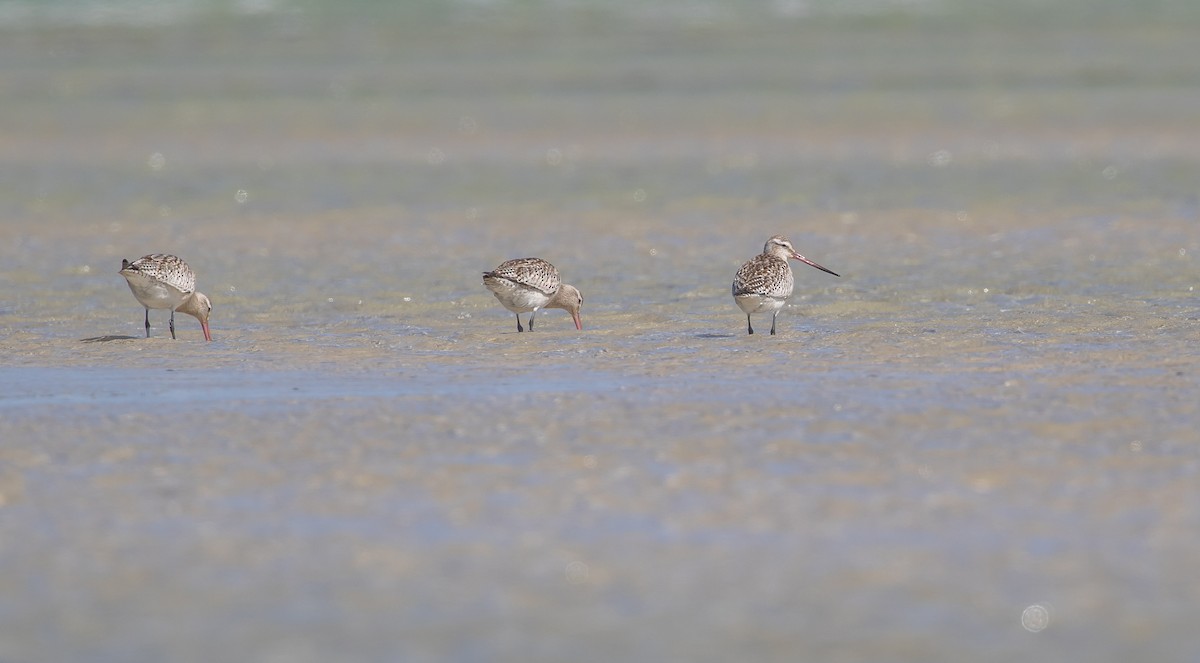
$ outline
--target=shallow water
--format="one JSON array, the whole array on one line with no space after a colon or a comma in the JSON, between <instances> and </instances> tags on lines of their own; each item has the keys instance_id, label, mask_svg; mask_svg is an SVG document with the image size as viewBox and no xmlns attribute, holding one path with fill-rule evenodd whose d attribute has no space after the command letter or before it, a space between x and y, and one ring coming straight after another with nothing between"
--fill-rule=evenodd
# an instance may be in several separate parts
<instances>
[{"instance_id":1,"label":"shallow water","mask_svg":"<svg viewBox=\"0 0 1200 663\"><path fill-rule=\"evenodd\" d=\"M430 17L426 26L348 16L308 21L289 13L141 29L124 26L10 27L0 43L0 235L0 661L122 660L1002 660L1191 661L1200 653L1194 561L1200 551L1196 270L1200 149L1194 130L1200 65L1176 57L1196 37L1196 21L1179 20L996 22L927 16L682 24L546 11L493 22ZM172 342L160 311L143 339L142 312L117 273L120 262L155 250L183 254L214 303L213 344L182 314ZM749 335L728 291L733 272L778 231L842 279L797 265L797 294L779 316L779 336ZM479 284L480 271L523 254L549 258L585 296L581 334L562 310L540 313L535 333L516 334L513 319Z\"/></svg>"}]
</instances>

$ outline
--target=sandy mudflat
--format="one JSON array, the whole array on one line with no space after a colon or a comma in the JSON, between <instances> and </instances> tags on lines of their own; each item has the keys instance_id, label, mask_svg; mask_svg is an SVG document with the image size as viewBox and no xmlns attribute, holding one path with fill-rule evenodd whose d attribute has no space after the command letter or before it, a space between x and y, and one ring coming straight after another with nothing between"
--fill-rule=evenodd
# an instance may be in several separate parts
<instances>
[{"instance_id":1,"label":"sandy mudflat","mask_svg":"<svg viewBox=\"0 0 1200 663\"><path fill-rule=\"evenodd\" d=\"M935 17L645 23L570 11L492 21L426 15L423 27L392 17L267 15L152 27L8 27L0 37L0 650L0 661L491 661L495 660L1194 661L1200 654L1200 503L1198 333L1200 62L1176 57L1196 42L1198 20L983 22ZM140 308L117 273L121 259L159 251L184 255L214 303L211 345L183 314L172 342L160 311L147 341ZM779 317L779 336L749 336L728 291L733 272L776 231L790 235L802 253L844 275L839 279L798 264L796 296ZM526 334L479 283L480 271L525 254L549 258L585 296L581 334L563 311L544 312Z\"/></svg>"}]
</instances>

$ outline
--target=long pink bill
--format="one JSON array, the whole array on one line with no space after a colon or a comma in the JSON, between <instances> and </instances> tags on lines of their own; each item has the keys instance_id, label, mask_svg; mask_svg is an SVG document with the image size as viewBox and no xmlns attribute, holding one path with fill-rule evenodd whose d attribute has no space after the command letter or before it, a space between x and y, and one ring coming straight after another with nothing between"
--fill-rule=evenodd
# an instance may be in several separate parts
<instances>
[{"instance_id":1,"label":"long pink bill","mask_svg":"<svg viewBox=\"0 0 1200 663\"><path fill-rule=\"evenodd\" d=\"M212 338L210 331L209 326L207 322L201 322L203 333L206 341L211 342Z\"/></svg>"},{"instance_id":2,"label":"long pink bill","mask_svg":"<svg viewBox=\"0 0 1200 663\"><path fill-rule=\"evenodd\" d=\"M816 263L797 253L793 252L792 257L810 266L835 276L840 277L840 275L833 271Z\"/></svg>"}]
</instances>

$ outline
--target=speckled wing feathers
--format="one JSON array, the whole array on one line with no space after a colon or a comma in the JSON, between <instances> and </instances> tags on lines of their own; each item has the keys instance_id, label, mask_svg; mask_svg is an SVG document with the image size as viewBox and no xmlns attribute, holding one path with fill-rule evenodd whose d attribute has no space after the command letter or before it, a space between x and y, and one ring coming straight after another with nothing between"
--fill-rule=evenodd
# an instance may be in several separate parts
<instances>
[{"instance_id":1,"label":"speckled wing feathers","mask_svg":"<svg viewBox=\"0 0 1200 663\"><path fill-rule=\"evenodd\" d=\"M558 270L550 263L544 260L536 258L521 258L504 262L491 272L484 273L485 277L497 277L506 279L520 285L534 289L548 296L552 296L559 289L560 281Z\"/></svg>"},{"instance_id":2,"label":"speckled wing feathers","mask_svg":"<svg viewBox=\"0 0 1200 663\"><path fill-rule=\"evenodd\" d=\"M151 254L142 257L128 265L125 269L139 272L146 277L170 286L178 290L185 295L195 292L195 275L192 269L181 259L173 255L163 254Z\"/></svg>"},{"instance_id":3,"label":"speckled wing feathers","mask_svg":"<svg viewBox=\"0 0 1200 663\"><path fill-rule=\"evenodd\" d=\"M732 293L735 297L743 295L759 295L782 299L790 296L794 285L790 267L786 261L767 254L761 254L746 262L738 271L733 282Z\"/></svg>"}]
</instances>

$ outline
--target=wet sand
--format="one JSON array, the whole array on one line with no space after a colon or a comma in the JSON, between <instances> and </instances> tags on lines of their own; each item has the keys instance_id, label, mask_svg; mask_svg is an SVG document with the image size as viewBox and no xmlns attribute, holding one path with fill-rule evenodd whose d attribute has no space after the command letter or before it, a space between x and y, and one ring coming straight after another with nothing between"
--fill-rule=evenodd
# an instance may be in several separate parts
<instances>
[{"instance_id":1,"label":"wet sand","mask_svg":"<svg viewBox=\"0 0 1200 663\"><path fill-rule=\"evenodd\" d=\"M1198 457L1197 298L1200 64L1175 57L1196 36L1195 22L999 25L929 18L644 25L565 12L548 21L304 21L291 14L171 27L10 28L0 41L0 280L0 661L652 660L1193 661L1200 649ZM192 318L178 315L174 342L159 311L145 340L141 310L117 272L121 259L161 250L185 256L214 305L211 345ZM779 316L779 336L748 335L728 289L734 271L778 231L841 279L796 264L797 294ZM524 254L549 258L585 296L581 334L563 311L545 311L527 334L479 283L480 271Z\"/></svg>"}]
</instances>

